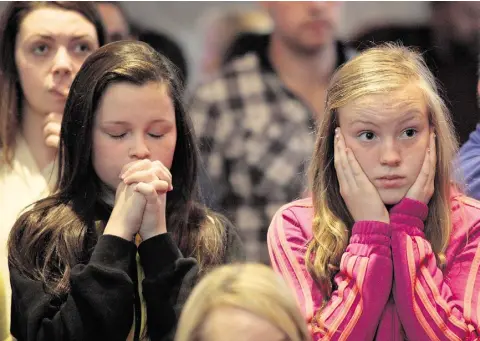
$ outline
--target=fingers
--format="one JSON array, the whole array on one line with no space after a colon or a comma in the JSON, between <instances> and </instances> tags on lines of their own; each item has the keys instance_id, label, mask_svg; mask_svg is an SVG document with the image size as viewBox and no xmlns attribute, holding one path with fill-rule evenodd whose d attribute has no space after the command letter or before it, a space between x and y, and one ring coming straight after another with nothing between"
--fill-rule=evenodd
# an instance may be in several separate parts
<instances>
[{"instance_id":1,"label":"fingers","mask_svg":"<svg viewBox=\"0 0 480 341\"><path fill-rule=\"evenodd\" d=\"M351 189L355 187L356 185L351 167L349 160L347 156L346 148L342 133L341 134L340 128L336 128L335 145L335 152L334 158L336 158L335 166L339 180L341 188L346 186Z\"/></svg>"},{"instance_id":2,"label":"fingers","mask_svg":"<svg viewBox=\"0 0 480 341\"><path fill-rule=\"evenodd\" d=\"M45 138L45 144L49 147L58 148L60 140L61 124L62 118L62 114L55 113L51 113L46 116L44 125L43 129L43 133Z\"/></svg>"},{"instance_id":3,"label":"fingers","mask_svg":"<svg viewBox=\"0 0 480 341\"><path fill-rule=\"evenodd\" d=\"M148 179L151 175L155 176L159 179L164 180L172 184L172 176L168 168L163 165L163 163L157 160L153 162L147 159L131 162L124 166L119 177L128 183L144 181L143 182L153 181L153 178ZM174 188L170 185L171 189Z\"/></svg>"},{"instance_id":4,"label":"fingers","mask_svg":"<svg viewBox=\"0 0 480 341\"><path fill-rule=\"evenodd\" d=\"M138 165L139 166L135 165L128 169L123 178L123 181L127 184L142 182L148 183L152 182L156 180L162 180L168 184L167 190L173 190L172 181L172 177L170 171L159 161L155 161L150 164L147 168L143 170L131 171L132 168L145 168L144 166L145 162Z\"/></svg>"},{"instance_id":5,"label":"fingers","mask_svg":"<svg viewBox=\"0 0 480 341\"><path fill-rule=\"evenodd\" d=\"M436 163L437 159L436 148L436 134L432 132L430 135L430 139L429 148L430 149L429 156L429 165L430 171L428 181L426 182L432 186L434 185L434 181L436 170Z\"/></svg>"},{"instance_id":6,"label":"fingers","mask_svg":"<svg viewBox=\"0 0 480 341\"><path fill-rule=\"evenodd\" d=\"M141 182L137 184L136 184L134 188L134 191L139 193L143 195L145 198L147 202L147 204L156 204L157 202L158 197L157 192L155 186L151 183L147 183Z\"/></svg>"},{"instance_id":7,"label":"fingers","mask_svg":"<svg viewBox=\"0 0 480 341\"><path fill-rule=\"evenodd\" d=\"M142 159L144 160L136 160L126 164L122 169L120 173L120 177L122 180L124 179L132 173L137 171L144 170L150 167L151 161L147 159Z\"/></svg>"},{"instance_id":8,"label":"fingers","mask_svg":"<svg viewBox=\"0 0 480 341\"><path fill-rule=\"evenodd\" d=\"M416 184L422 188L423 188L427 185L431 175L431 154L432 154L431 150L430 145L428 146L426 150L420 173L417 179L418 184Z\"/></svg>"}]
</instances>

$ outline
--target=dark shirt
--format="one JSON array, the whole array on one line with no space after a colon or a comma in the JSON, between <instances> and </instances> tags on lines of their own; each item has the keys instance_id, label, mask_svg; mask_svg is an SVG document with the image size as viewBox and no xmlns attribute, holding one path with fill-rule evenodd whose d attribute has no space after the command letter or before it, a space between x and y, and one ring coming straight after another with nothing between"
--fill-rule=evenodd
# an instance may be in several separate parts
<instances>
[{"instance_id":1,"label":"dark shirt","mask_svg":"<svg viewBox=\"0 0 480 341\"><path fill-rule=\"evenodd\" d=\"M12 291L12 311L11 334L20 341L74 341L94 340L125 341L133 325L135 331L134 340L139 340L140 328L140 300L138 290L137 257L137 247L134 243L112 235L101 235L87 264L78 264L72 268L70 279L71 291L63 297L56 297L46 291L42 282L27 278L14 268L10 268ZM147 329L149 340L173 340L178 318L185 302L198 279L199 268L195 258L185 258L168 233L153 237L141 243L138 248L138 255L145 275L142 285L142 294L146 303L147 317ZM224 261L226 263L244 259L244 251L237 234L231 225L227 225L227 237Z\"/></svg>"}]
</instances>

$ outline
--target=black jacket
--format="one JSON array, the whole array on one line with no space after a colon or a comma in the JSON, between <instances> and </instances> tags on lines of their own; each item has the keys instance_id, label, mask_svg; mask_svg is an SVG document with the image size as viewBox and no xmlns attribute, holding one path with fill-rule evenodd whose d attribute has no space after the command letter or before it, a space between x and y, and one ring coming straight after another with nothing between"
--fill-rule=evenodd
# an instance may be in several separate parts
<instances>
[{"instance_id":1,"label":"black jacket","mask_svg":"<svg viewBox=\"0 0 480 341\"><path fill-rule=\"evenodd\" d=\"M11 334L20 341L49 341L98 340L125 341L130 331L135 317L135 340L139 339L140 325L140 301L138 293L136 260L137 248L134 243L112 235L101 235L87 264L78 264L72 269L70 277L71 289L67 296L60 298L47 293L42 282L28 279L16 269L10 267L12 291L12 311ZM173 340L179 315L190 292L198 279L198 266L195 258L184 258L168 233L153 237L139 244L138 253L145 277L142 283L142 292L147 306L147 327L149 339L153 341L164 340ZM239 238L232 226L227 225L227 242L224 263L244 260L244 252Z\"/></svg>"}]
</instances>

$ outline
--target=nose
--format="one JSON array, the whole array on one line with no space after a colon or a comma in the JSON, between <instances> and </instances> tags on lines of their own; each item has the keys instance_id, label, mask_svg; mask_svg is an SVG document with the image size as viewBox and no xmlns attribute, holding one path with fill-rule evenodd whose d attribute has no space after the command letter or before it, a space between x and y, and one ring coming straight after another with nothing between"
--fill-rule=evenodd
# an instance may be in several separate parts
<instances>
[{"instance_id":1,"label":"nose","mask_svg":"<svg viewBox=\"0 0 480 341\"><path fill-rule=\"evenodd\" d=\"M69 76L73 71L73 62L71 57L68 51L65 47L60 47L57 51L57 52L54 58L54 61L52 69L54 76L60 77L65 76Z\"/></svg>"},{"instance_id":2,"label":"nose","mask_svg":"<svg viewBox=\"0 0 480 341\"><path fill-rule=\"evenodd\" d=\"M385 141L381 147L380 156L380 162L382 165L392 167L399 166L401 162L401 155L397 145L396 145L395 141Z\"/></svg>"},{"instance_id":3,"label":"nose","mask_svg":"<svg viewBox=\"0 0 480 341\"><path fill-rule=\"evenodd\" d=\"M138 136L140 137L135 138L131 147L129 151L129 157L133 159L146 159L150 157L150 151L148 146L143 136Z\"/></svg>"}]
</instances>

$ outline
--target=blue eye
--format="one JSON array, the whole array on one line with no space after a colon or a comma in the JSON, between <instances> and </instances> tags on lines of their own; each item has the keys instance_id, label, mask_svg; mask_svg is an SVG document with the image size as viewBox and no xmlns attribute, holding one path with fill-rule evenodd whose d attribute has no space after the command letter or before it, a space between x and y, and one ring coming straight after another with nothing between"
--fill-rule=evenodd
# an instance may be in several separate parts
<instances>
[{"instance_id":1,"label":"blue eye","mask_svg":"<svg viewBox=\"0 0 480 341\"><path fill-rule=\"evenodd\" d=\"M375 133L374 133L370 131L365 131L361 133L358 136L359 139L365 141L371 141L376 137Z\"/></svg>"},{"instance_id":2,"label":"blue eye","mask_svg":"<svg viewBox=\"0 0 480 341\"><path fill-rule=\"evenodd\" d=\"M417 134L417 130L412 128L411 128L404 130L402 133L402 137L409 139L415 137Z\"/></svg>"}]
</instances>

